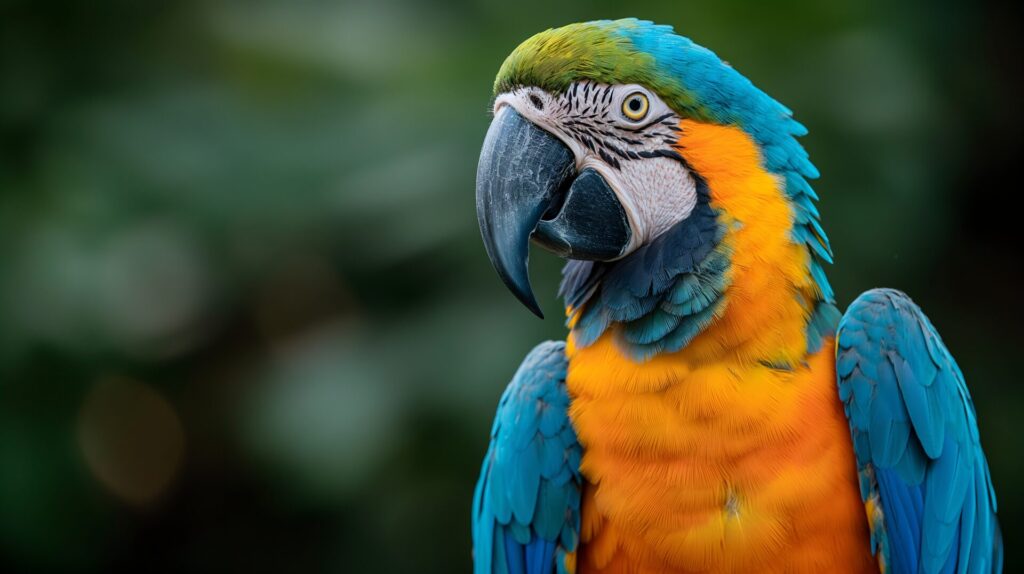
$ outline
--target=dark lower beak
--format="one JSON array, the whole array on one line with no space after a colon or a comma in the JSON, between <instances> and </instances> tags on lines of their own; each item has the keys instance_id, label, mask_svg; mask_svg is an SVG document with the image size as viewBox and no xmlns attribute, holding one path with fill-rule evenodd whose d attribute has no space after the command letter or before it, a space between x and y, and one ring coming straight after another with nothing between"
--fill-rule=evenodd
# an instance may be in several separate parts
<instances>
[{"instance_id":1,"label":"dark lower beak","mask_svg":"<svg viewBox=\"0 0 1024 574\"><path fill-rule=\"evenodd\" d=\"M577 259L610 260L621 256L629 243L631 232L626 213L606 180L591 168L576 175L574 155L568 147L552 135L528 121L510 106L504 106L498 111L486 135L477 170L476 201L478 220L487 253L500 278L519 300L539 317L543 316L530 285L528 270L529 241L531 236L541 245L560 255Z\"/></svg>"}]
</instances>

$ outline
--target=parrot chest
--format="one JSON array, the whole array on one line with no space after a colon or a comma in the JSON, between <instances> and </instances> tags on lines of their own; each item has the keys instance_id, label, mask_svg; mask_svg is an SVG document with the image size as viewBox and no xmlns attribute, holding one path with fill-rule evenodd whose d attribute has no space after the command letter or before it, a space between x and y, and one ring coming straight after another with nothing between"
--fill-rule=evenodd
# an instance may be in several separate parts
<instances>
[{"instance_id":1,"label":"parrot chest","mask_svg":"<svg viewBox=\"0 0 1024 574\"><path fill-rule=\"evenodd\" d=\"M783 571L878 572L870 551L868 527L859 494L849 432L836 391L830 343L804 366L789 372L760 365L704 364L695 368L665 356L637 365L600 342L571 354L567 383L573 401L569 411L584 451L581 469L588 483L584 490L578 572L753 572Z\"/></svg>"}]
</instances>

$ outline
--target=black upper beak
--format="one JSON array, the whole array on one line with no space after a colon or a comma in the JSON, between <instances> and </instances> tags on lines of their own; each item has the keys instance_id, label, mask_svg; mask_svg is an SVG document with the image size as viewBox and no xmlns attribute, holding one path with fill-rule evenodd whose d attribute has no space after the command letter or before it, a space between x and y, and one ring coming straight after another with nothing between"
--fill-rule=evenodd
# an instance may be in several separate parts
<instances>
[{"instance_id":1,"label":"black upper beak","mask_svg":"<svg viewBox=\"0 0 1024 574\"><path fill-rule=\"evenodd\" d=\"M500 277L517 298L539 317L543 316L530 285L528 271L529 240L532 236L538 243L560 255L577 259L610 260L622 255L630 241L631 231L626 213L612 189L601 175L590 168L576 174L574 155L568 147L552 135L528 121L510 106L504 106L497 112L484 141L477 172L476 201L478 220L487 253Z\"/></svg>"}]
</instances>

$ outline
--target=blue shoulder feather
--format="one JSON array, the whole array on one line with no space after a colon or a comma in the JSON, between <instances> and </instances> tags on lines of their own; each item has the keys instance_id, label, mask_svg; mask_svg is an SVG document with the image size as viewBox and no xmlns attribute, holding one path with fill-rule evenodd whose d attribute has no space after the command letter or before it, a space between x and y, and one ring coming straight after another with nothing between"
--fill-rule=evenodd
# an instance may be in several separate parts
<instances>
[{"instance_id":1,"label":"blue shoulder feather","mask_svg":"<svg viewBox=\"0 0 1024 574\"><path fill-rule=\"evenodd\" d=\"M849 422L860 476L862 499L880 504L882 519L872 525L872 551L880 552L889 572L895 574L982 573L1001 572L1003 551L996 515L996 499L979 438L974 407L960 370L927 317L904 293L887 289L874 289L863 294L851 305L839 324L836 363L839 391Z\"/></svg>"},{"instance_id":2,"label":"blue shoulder feather","mask_svg":"<svg viewBox=\"0 0 1024 574\"><path fill-rule=\"evenodd\" d=\"M502 396L491 432L491 440L475 491L472 518L475 574L548 574L566 571L565 555L575 551L579 532L579 515L582 479L578 469L582 452L568 417L569 400L565 385L567 363L562 342L546 342L537 346L526 358Z\"/></svg>"}]
</instances>

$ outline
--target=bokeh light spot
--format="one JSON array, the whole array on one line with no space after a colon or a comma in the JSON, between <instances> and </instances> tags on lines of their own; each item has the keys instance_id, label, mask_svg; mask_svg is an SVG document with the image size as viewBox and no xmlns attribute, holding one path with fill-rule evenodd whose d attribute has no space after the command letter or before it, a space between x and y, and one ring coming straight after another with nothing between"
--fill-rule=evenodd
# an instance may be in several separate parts
<instances>
[{"instance_id":1,"label":"bokeh light spot","mask_svg":"<svg viewBox=\"0 0 1024 574\"><path fill-rule=\"evenodd\" d=\"M171 404L147 384L123 378L108 378L97 383L86 398L79 415L78 440L82 455L95 478L117 497L133 505L145 506L155 501L169 486L181 467L184 451L184 433L179 418Z\"/></svg>"}]
</instances>

